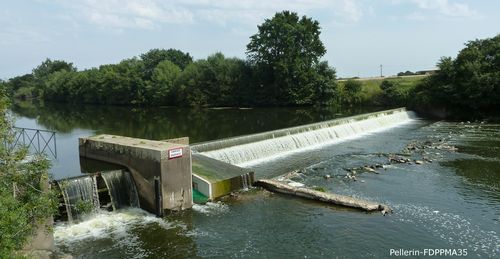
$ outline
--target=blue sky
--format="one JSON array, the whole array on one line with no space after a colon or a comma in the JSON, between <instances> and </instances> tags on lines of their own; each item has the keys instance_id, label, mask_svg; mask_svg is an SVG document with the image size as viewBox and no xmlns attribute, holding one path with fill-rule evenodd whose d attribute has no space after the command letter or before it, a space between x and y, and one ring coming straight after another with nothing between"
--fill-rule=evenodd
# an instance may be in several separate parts
<instances>
[{"instance_id":1,"label":"blue sky","mask_svg":"<svg viewBox=\"0 0 500 259\"><path fill-rule=\"evenodd\" d=\"M291 10L319 21L322 28L321 38L327 49L324 59L337 69L338 76L375 76L380 73L379 67L382 63L384 76L407 70L421 70L433 68L441 56L455 56L468 40L490 37L500 33L500 1L472 0L329 0L211 0L9 0L0 0L0 78L4 79L29 72L46 58L61 59L72 62L80 69L118 62L123 59L139 55L152 48L175 48L191 53L197 60L219 51L228 56L245 57L245 50L250 36L257 32L257 26L278 11Z\"/></svg>"}]
</instances>

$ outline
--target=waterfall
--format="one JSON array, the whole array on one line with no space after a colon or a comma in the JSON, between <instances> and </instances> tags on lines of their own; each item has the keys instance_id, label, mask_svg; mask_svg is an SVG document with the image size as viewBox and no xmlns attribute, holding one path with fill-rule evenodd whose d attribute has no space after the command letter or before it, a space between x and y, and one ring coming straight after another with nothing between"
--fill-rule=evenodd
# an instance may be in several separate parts
<instances>
[{"instance_id":1,"label":"waterfall","mask_svg":"<svg viewBox=\"0 0 500 259\"><path fill-rule=\"evenodd\" d=\"M99 201L94 194L95 187L95 182L93 176L85 176L87 177L82 177L63 180L59 183L62 192L68 218L69 221L77 220L83 215L87 213L91 212L99 208Z\"/></svg>"},{"instance_id":2,"label":"waterfall","mask_svg":"<svg viewBox=\"0 0 500 259\"><path fill-rule=\"evenodd\" d=\"M137 191L135 187L135 184L129 172L117 171L109 171L101 174L108 188L111 198L112 205L114 210L118 209L122 207L139 207L139 203Z\"/></svg>"},{"instance_id":3,"label":"waterfall","mask_svg":"<svg viewBox=\"0 0 500 259\"><path fill-rule=\"evenodd\" d=\"M194 145L193 149L198 152L206 156L232 164L240 166L247 166L261 161L270 159L290 153L332 144L345 140L355 138L409 122L415 117L414 113L403 108L361 115L290 128L245 136L226 139Z\"/></svg>"},{"instance_id":4,"label":"waterfall","mask_svg":"<svg viewBox=\"0 0 500 259\"><path fill-rule=\"evenodd\" d=\"M240 176L241 177L242 187L243 190L248 190L251 186L252 188L252 181L251 177L249 173L245 173Z\"/></svg>"},{"instance_id":5,"label":"waterfall","mask_svg":"<svg viewBox=\"0 0 500 259\"><path fill-rule=\"evenodd\" d=\"M124 207L139 207L139 203L138 194L132 177L129 172L119 170L115 171L103 172L99 174L85 176L60 180L58 184L64 200L65 210L61 214L66 213L68 221L73 221L81 219L85 215L97 212L99 210L106 207L110 199L112 208L114 210ZM101 205L102 198L104 201Z\"/></svg>"}]
</instances>

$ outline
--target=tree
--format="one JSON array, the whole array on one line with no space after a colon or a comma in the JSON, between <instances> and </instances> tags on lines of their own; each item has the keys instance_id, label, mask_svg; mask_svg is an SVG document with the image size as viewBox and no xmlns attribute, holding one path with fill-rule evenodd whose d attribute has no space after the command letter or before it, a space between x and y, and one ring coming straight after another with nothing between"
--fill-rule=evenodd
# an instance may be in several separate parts
<instances>
[{"instance_id":1,"label":"tree","mask_svg":"<svg viewBox=\"0 0 500 259\"><path fill-rule=\"evenodd\" d=\"M487 115L498 114L500 103L500 34L492 38L470 41L466 43L466 47L460 51L456 58L446 57L441 58L437 65L439 69L435 74L431 76L416 88L412 94L416 96L412 105L421 110L436 109L446 109L448 112L457 117L482 117Z\"/></svg>"},{"instance_id":2,"label":"tree","mask_svg":"<svg viewBox=\"0 0 500 259\"><path fill-rule=\"evenodd\" d=\"M323 61L314 66L316 76L313 83L314 84L313 89L315 89L314 98L313 100L315 104L320 105L328 105L335 104L334 99L338 94L337 89L336 77L336 73L335 69L330 67L327 61Z\"/></svg>"},{"instance_id":3,"label":"tree","mask_svg":"<svg viewBox=\"0 0 500 259\"><path fill-rule=\"evenodd\" d=\"M343 94L341 102L345 104L351 105L357 104L361 101L360 94L362 88L362 84L360 80L348 79L344 84L343 90Z\"/></svg>"},{"instance_id":4,"label":"tree","mask_svg":"<svg viewBox=\"0 0 500 259\"><path fill-rule=\"evenodd\" d=\"M15 149L6 148L13 139L12 130L12 123L6 112L7 106L6 94L4 89L0 89L0 139L2 142L0 149L0 258L9 258L16 257L16 252L23 248L33 231L40 225L50 216L54 214L57 208L57 200L53 192L49 191L43 191L43 186L48 184L49 180L48 175L48 171L49 165L48 160L42 157L36 157L26 162L27 151L25 148Z\"/></svg>"},{"instance_id":5,"label":"tree","mask_svg":"<svg viewBox=\"0 0 500 259\"><path fill-rule=\"evenodd\" d=\"M52 60L48 58L44 61L31 72L33 72L33 76L38 79L42 79L45 78L51 74L58 71L77 71L76 67L73 66L73 64L62 60Z\"/></svg>"},{"instance_id":6,"label":"tree","mask_svg":"<svg viewBox=\"0 0 500 259\"><path fill-rule=\"evenodd\" d=\"M407 105L408 100L409 96L409 92L411 89L411 87L409 91L408 87L404 87L398 82L394 80L383 80L380 85L381 91L382 89L381 101L384 105L393 106L400 105L398 106L403 106Z\"/></svg>"},{"instance_id":7,"label":"tree","mask_svg":"<svg viewBox=\"0 0 500 259\"><path fill-rule=\"evenodd\" d=\"M179 50L169 48L168 50L162 49L152 49L145 53L140 55L141 58L144 63L145 68L144 73L145 79L150 79L157 65L166 60L170 61L174 64L178 66L183 71L187 65L193 62L193 58L191 57L189 53L185 53Z\"/></svg>"},{"instance_id":8,"label":"tree","mask_svg":"<svg viewBox=\"0 0 500 259\"><path fill-rule=\"evenodd\" d=\"M264 23L258 27L258 33L250 37L250 42L247 46L247 54L250 61L262 75L262 84L264 87L258 90L262 91L261 96L267 98L269 104L287 105L294 104L311 104L312 102L315 90L311 88L314 84L310 84L315 76L314 66L326 52L325 48L319 37L320 33L320 27L318 22L304 16L300 18L297 13L286 11L276 13L272 19L266 19Z\"/></svg>"},{"instance_id":9,"label":"tree","mask_svg":"<svg viewBox=\"0 0 500 259\"><path fill-rule=\"evenodd\" d=\"M199 60L191 64L184 70L180 79L181 98L184 105L197 106L227 106L238 105L240 100L238 90L241 90L241 86L245 84L243 79L246 73L247 68L245 62L236 58L227 58L221 53L216 53L211 55L205 60Z\"/></svg>"},{"instance_id":10,"label":"tree","mask_svg":"<svg viewBox=\"0 0 500 259\"><path fill-rule=\"evenodd\" d=\"M158 64L154 70L152 77L152 83L147 87L146 92L146 98L150 104L157 105L173 104L174 100L173 96L175 89L177 81L181 73L181 69L175 64L168 60L164 60Z\"/></svg>"}]
</instances>

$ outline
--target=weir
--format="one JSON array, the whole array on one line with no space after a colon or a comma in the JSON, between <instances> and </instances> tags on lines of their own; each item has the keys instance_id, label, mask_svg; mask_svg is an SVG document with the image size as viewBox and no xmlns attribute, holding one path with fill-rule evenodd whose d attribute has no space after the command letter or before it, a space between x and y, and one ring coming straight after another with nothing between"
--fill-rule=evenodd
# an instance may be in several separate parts
<instances>
[{"instance_id":1,"label":"weir","mask_svg":"<svg viewBox=\"0 0 500 259\"><path fill-rule=\"evenodd\" d=\"M294 152L301 151L311 148L316 148L325 145L333 144L337 142L359 137L363 135L386 129L409 121L416 116L414 113L403 108L371 113L294 127L250 135L230 138L197 144L192 146L192 150L202 155L234 165L244 167Z\"/></svg>"},{"instance_id":2,"label":"weir","mask_svg":"<svg viewBox=\"0 0 500 259\"><path fill-rule=\"evenodd\" d=\"M115 210L124 199L133 206L137 206L161 216L164 210L180 210L192 207L193 191L209 200L214 200L230 193L251 187L255 181L254 172L246 167L295 152L299 152L359 137L406 123L416 117L414 113L403 108L371 113L250 135L228 138L189 146L189 138L182 138L160 141L147 140L110 135L100 135L80 139L80 157L103 161L123 166L132 173L126 177L116 178L113 173L101 177L110 191L109 198L111 207ZM79 180L80 184L64 191L68 193L65 198L67 204L73 204L75 200L93 200L94 207L99 207L100 196L96 197L94 189L99 189L98 181L93 178ZM118 185L123 186L133 182L137 185L136 195L126 196L128 192L114 186ZM74 209L68 208L68 217L73 217ZM71 196L69 192L79 194ZM139 200L130 200L137 196Z\"/></svg>"}]
</instances>

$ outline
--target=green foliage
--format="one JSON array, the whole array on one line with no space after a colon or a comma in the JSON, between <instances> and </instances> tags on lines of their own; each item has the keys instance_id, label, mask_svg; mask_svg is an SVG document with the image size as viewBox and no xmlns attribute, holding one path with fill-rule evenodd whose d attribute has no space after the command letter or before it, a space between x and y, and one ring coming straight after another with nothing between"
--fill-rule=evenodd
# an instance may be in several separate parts
<instances>
[{"instance_id":1,"label":"green foliage","mask_svg":"<svg viewBox=\"0 0 500 259\"><path fill-rule=\"evenodd\" d=\"M250 37L251 41L247 46L247 54L252 65L256 66L259 81L257 91L258 96L265 99L264 103L276 105L297 105L312 104L318 100L324 101L324 90L314 88L319 86L315 80L324 80L329 77L318 75L317 66L320 58L327 52L320 38L320 27L318 22L304 16L300 18L297 13L286 11L276 13L272 19L266 19L264 23L258 26L258 33ZM324 68L322 72L327 72Z\"/></svg>"},{"instance_id":2,"label":"green foliage","mask_svg":"<svg viewBox=\"0 0 500 259\"><path fill-rule=\"evenodd\" d=\"M361 102L360 93L362 89L362 85L361 81L352 79L349 79L344 83L343 88L341 91L340 100L341 103L347 105L352 106Z\"/></svg>"},{"instance_id":3,"label":"green foliage","mask_svg":"<svg viewBox=\"0 0 500 259\"><path fill-rule=\"evenodd\" d=\"M53 192L47 190L49 181L48 170L50 164L46 158L38 157L25 161L27 153L27 149L7 149L3 143L10 143L13 139L11 128L11 121L6 112L7 106L5 89L0 89L0 139L2 142L0 149L0 258L9 258L15 255L15 252L23 248L29 237L37 226L41 225L47 217L53 215L57 207L57 200Z\"/></svg>"},{"instance_id":4,"label":"green foliage","mask_svg":"<svg viewBox=\"0 0 500 259\"><path fill-rule=\"evenodd\" d=\"M205 60L199 60L189 65L182 73L180 81L179 99L182 105L197 106L229 106L238 105L238 101L241 97L238 96L239 89L245 84L243 80L245 74L246 66L245 62L236 58L226 58L220 52L210 56Z\"/></svg>"},{"instance_id":5,"label":"green foliage","mask_svg":"<svg viewBox=\"0 0 500 259\"><path fill-rule=\"evenodd\" d=\"M72 65L74 64L70 63L60 60L52 60L47 58L46 60L42 62L42 64L33 69L32 73L35 79L42 79L47 77L51 74L58 71L74 71L78 70Z\"/></svg>"},{"instance_id":6,"label":"green foliage","mask_svg":"<svg viewBox=\"0 0 500 259\"><path fill-rule=\"evenodd\" d=\"M117 64L103 65L99 67L78 71L69 62L47 59L28 75L13 78L2 84L17 99L41 98L48 101L145 106L175 105L192 106L260 106L283 105L332 105L338 92L335 80L336 76L335 70L326 63L318 61L326 51L319 37L320 29L318 22L304 16L300 18L296 13L286 11L278 13L259 26L259 32L251 37L251 41L248 45L248 61L235 58L228 58L218 52L206 58L195 61L188 53L173 49L153 49L136 58L126 59Z\"/></svg>"},{"instance_id":7,"label":"green foliage","mask_svg":"<svg viewBox=\"0 0 500 259\"><path fill-rule=\"evenodd\" d=\"M144 63L144 78L149 80L152 76L156 67L163 61L169 61L176 65L182 70L188 65L193 62L193 58L191 57L189 53L185 53L179 50L173 49L167 49L169 50L161 49L152 49L145 53L140 55L141 59Z\"/></svg>"},{"instance_id":8,"label":"green foliage","mask_svg":"<svg viewBox=\"0 0 500 259\"><path fill-rule=\"evenodd\" d=\"M500 103L500 34L492 38L471 41L467 43L465 48L461 50L456 58L444 57L438 62L439 71L417 87L413 93L416 97L413 102L413 106L421 110L434 109L446 109L452 116L459 117L480 117L492 115L498 115Z\"/></svg>"},{"instance_id":9,"label":"green foliage","mask_svg":"<svg viewBox=\"0 0 500 259\"><path fill-rule=\"evenodd\" d=\"M383 93L381 97L381 103L388 106L406 106L409 96L409 89L401 86L400 82L393 80L383 80L380 86L381 90L382 88Z\"/></svg>"},{"instance_id":10,"label":"green foliage","mask_svg":"<svg viewBox=\"0 0 500 259\"><path fill-rule=\"evenodd\" d=\"M336 80L336 73L335 69L329 66L327 61L322 61L315 65L314 69L316 73L314 73L314 78L312 81L312 87L314 90L314 95L313 102L317 105L330 105L335 104L335 98L338 94L338 86Z\"/></svg>"},{"instance_id":11,"label":"green foliage","mask_svg":"<svg viewBox=\"0 0 500 259\"><path fill-rule=\"evenodd\" d=\"M74 206L75 206L75 210L81 215L91 213L94 208L93 203L90 201L79 200Z\"/></svg>"},{"instance_id":12,"label":"green foliage","mask_svg":"<svg viewBox=\"0 0 500 259\"><path fill-rule=\"evenodd\" d=\"M416 75L416 73L409 71L405 71L407 72L400 72L396 75L399 76L407 76Z\"/></svg>"},{"instance_id":13,"label":"green foliage","mask_svg":"<svg viewBox=\"0 0 500 259\"><path fill-rule=\"evenodd\" d=\"M152 79L150 83L146 87L146 95L145 97L149 104L156 105L171 105L175 103L174 97L177 81L181 73L181 69L175 64L168 60L164 60L157 65L153 72Z\"/></svg>"}]
</instances>

